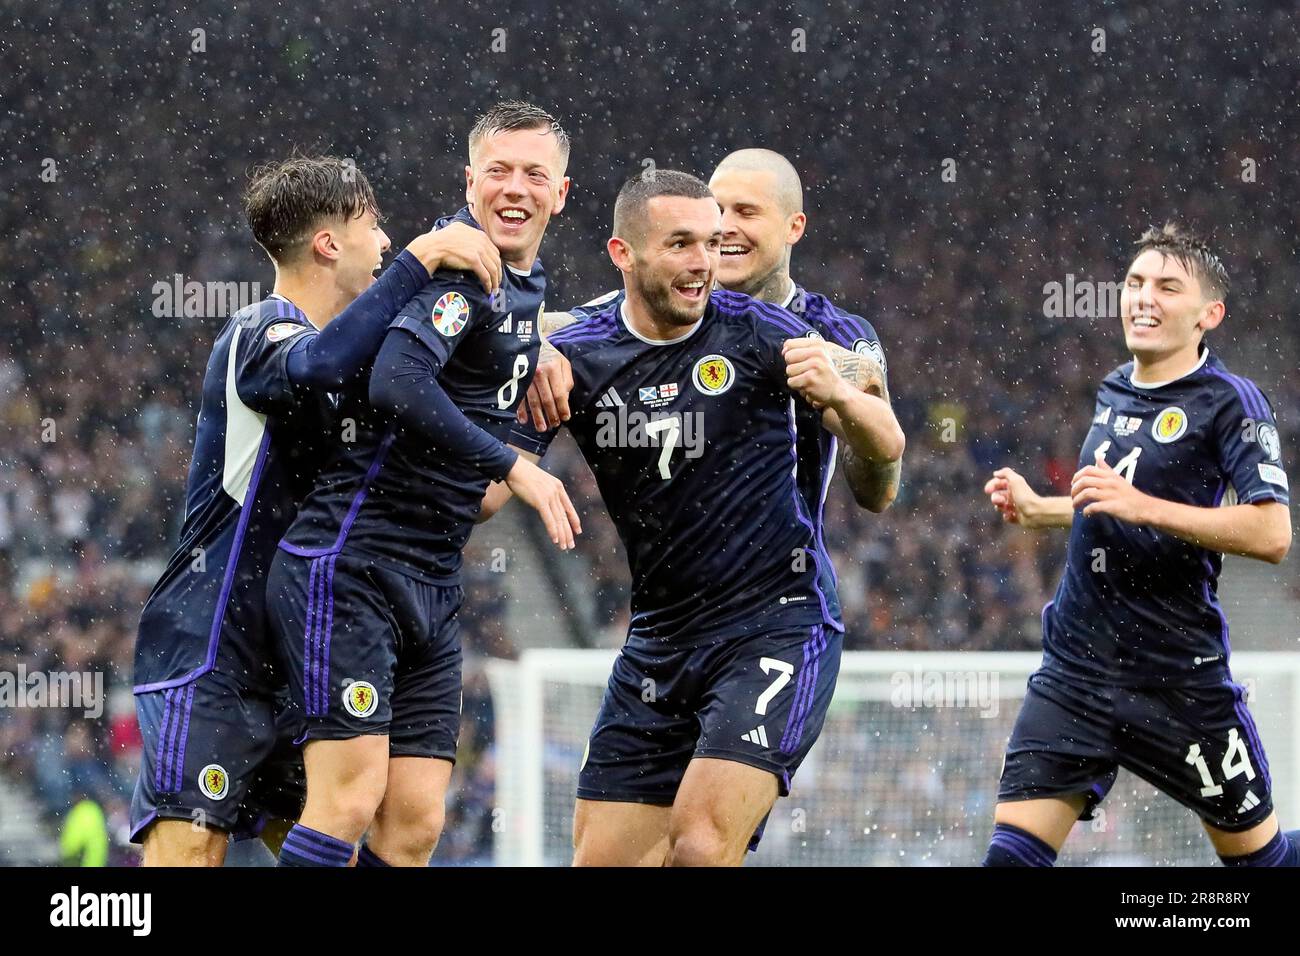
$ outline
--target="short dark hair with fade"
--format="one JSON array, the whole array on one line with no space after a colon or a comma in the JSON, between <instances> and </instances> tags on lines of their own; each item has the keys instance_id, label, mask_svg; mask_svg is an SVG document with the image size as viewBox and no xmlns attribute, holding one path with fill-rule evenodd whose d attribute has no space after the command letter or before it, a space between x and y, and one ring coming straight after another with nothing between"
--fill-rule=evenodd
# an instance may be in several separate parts
<instances>
[{"instance_id":1,"label":"short dark hair with fade","mask_svg":"<svg viewBox=\"0 0 1300 956\"><path fill-rule=\"evenodd\" d=\"M1208 300L1223 300L1230 289L1230 280L1224 265L1205 240L1177 222L1169 221L1162 226L1148 228L1135 243L1134 259L1149 250L1155 250L1178 261L1188 272L1196 276L1207 295Z\"/></svg>"},{"instance_id":2,"label":"short dark hair with fade","mask_svg":"<svg viewBox=\"0 0 1300 956\"><path fill-rule=\"evenodd\" d=\"M570 150L570 138L558 121L549 113L540 107L522 100L508 100L497 104L478 117L468 136L468 148L472 158L484 138L495 133L525 130L545 130L555 134L562 163L567 167Z\"/></svg>"},{"instance_id":3,"label":"short dark hair with fade","mask_svg":"<svg viewBox=\"0 0 1300 956\"><path fill-rule=\"evenodd\" d=\"M243 198L244 212L255 239L278 264L292 257L320 220L359 218L369 210L379 217L377 201L369 181L352 161L329 156L308 156L296 152L288 158L259 165L251 173Z\"/></svg>"},{"instance_id":4,"label":"short dark hair with fade","mask_svg":"<svg viewBox=\"0 0 1300 956\"><path fill-rule=\"evenodd\" d=\"M649 168L635 175L626 181L618 193L615 204L613 230L615 236L626 240L639 242L645 235L648 205L651 199L662 197L682 197L692 199L713 199L713 195L707 184L696 176L680 171Z\"/></svg>"}]
</instances>

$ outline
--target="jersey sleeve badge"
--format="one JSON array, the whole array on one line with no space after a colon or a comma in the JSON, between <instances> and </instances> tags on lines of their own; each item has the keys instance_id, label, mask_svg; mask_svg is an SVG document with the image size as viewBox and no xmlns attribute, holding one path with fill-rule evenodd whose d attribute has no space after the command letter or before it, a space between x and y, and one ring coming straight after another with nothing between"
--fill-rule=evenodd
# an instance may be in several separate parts
<instances>
[{"instance_id":1,"label":"jersey sleeve badge","mask_svg":"<svg viewBox=\"0 0 1300 956\"><path fill-rule=\"evenodd\" d=\"M1272 425L1266 422L1258 425L1256 432L1256 437L1261 449L1269 460L1276 463L1280 458L1280 443L1277 429Z\"/></svg>"},{"instance_id":2,"label":"jersey sleeve badge","mask_svg":"<svg viewBox=\"0 0 1300 956\"><path fill-rule=\"evenodd\" d=\"M280 322L267 328L266 337L269 342L276 343L308 330L308 326L293 322Z\"/></svg>"},{"instance_id":3,"label":"jersey sleeve badge","mask_svg":"<svg viewBox=\"0 0 1300 956\"><path fill-rule=\"evenodd\" d=\"M443 336L454 337L464 328L470 317L470 307L464 296L459 292L454 291L443 294L437 301L432 311L432 322L436 330Z\"/></svg>"},{"instance_id":4,"label":"jersey sleeve badge","mask_svg":"<svg viewBox=\"0 0 1300 956\"><path fill-rule=\"evenodd\" d=\"M855 353L869 357L878 363L882 372L887 372L887 368L883 350L878 342L864 338L859 338L852 344L852 349Z\"/></svg>"}]
</instances>

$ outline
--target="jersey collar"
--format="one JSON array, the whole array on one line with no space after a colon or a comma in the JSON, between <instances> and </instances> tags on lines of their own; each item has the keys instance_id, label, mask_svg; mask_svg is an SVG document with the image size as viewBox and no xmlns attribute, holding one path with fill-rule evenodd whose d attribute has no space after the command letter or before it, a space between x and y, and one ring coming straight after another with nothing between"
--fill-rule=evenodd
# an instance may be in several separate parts
<instances>
[{"instance_id":1,"label":"jersey collar","mask_svg":"<svg viewBox=\"0 0 1300 956\"><path fill-rule=\"evenodd\" d=\"M283 295L278 293L273 292L269 294L268 298L275 299L282 301L289 305L292 309L295 315L306 320L306 316L305 312L293 302Z\"/></svg>"},{"instance_id":2,"label":"jersey collar","mask_svg":"<svg viewBox=\"0 0 1300 956\"><path fill-rule=\"evenodd\" d=\"M790 290L783 300L780 304L782 308L789 310L799 292L799 287L791 278L791 283Z\"/></svg>"},{"instance_id":3,"label":"jersey collar","mask_svg":"<svg viewBox=\"0 0 1300 956\"><path fill-rule=\"evenodd\" d=\"M713 307L711 301L706 307L705 315L693 325L687 333L674 339L666 340L652 339L642 335L632 328L626 317L626 298L620 303L618 311L619 317L626 330L634 337L643 343L654 346L664 346L675 345L685 341L694 335L708 314L708 310Z\"/></svg>"},{"instance_id":4,"label":"jersey collar","mask_svg":"<svg viewBox=\"0 0 1300 956\"><path fill-rule=\"evenodd\" d=\"M1138 380L1131 372L1129 380L1133 386L1146 390L1161 388L1192 375L1203 367L1209 358L1210 350L1206 345L1202 350L1200 360L1192 369L1177 378L1159 382L1147 382Z\"/></svg>"}]
</instances>

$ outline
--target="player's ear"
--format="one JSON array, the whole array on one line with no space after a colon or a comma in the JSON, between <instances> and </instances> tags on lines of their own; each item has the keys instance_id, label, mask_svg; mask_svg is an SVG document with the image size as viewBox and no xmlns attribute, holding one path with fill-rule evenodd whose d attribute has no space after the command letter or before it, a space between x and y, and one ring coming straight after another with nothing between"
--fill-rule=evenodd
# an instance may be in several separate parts
<instances>
[{"instance_id":1,"label":"player's ear","mask_svg":"<svg viewBox=\"0 0 1300 956\"><path fill-rule=\"evenodd\" d=\"M552 210L552 216L562 211L565 205L567 196L571 185L571 179L566 176L562 178L558 191L556 203Z\"/></svg>"},{"instance_id":2,"label":"player's ear","mask_svg":"<svg viewBox=\"0 0 1300 956\"><path fill-rule=\"evenodd\" d=\"M465 195L466 202L472 209L473 203L473 170L471 166L467 165L465 167L466 186Z\"/></svg>"},{"instance_id":3,"label":"player's ear","mask_svg":"<svg viewBox=\"0 0 1300 956\"><path fill-rule=\"evenodd\" d=\"M338 260L341 252L337 239L332 230L328 229L320 229L313 235L310 246L313 254L330 261Z\"/></svg>"},{"instance_id":4,"label":"player's ear","mask_svg":"<svg viewBox=\"0 0 1300 956\"><path fill-rule=\"evenodd\" d=\"M788 228L786 242L787 245L794 245L803 237L806 227L806 216L802 211L795 214L790 218Z\"/></svg>"},{"instance_id":5,"label":"player's ear","mask_svg":"<svg viewBox=\"0 0 1300 956\"><path fill-rule=\"evenodd\" d=\"M1225 304L1221 301L1214 301L1207 304L1196 326L1204 332L1208 332L1218 327L1224 319L1226 312Z\"/></svg>"},{"instance_id":6,"label":"player's ear","mask_svg":"<svg viewBox=\"0 0 1300 956\"><path fill-rule=\"evenodd\" d=\"M607 250L613 264L622 272L628 272L632 270L634 259L630 245L624 240L616 236L610 238L607 243Z\"/></svg>"}]
</instances>

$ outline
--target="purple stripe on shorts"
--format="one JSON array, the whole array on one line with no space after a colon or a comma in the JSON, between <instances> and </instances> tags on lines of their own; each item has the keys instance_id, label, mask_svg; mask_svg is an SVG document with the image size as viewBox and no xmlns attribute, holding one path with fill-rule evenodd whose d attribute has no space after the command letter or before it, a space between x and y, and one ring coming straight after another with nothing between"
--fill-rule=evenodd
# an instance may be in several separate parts
<instances>
[{"instance_id":1,"label":"purple stripe on shorts","mask_svg":"<svg viewBox=\"0 0 1300 956\"><path fill-rule=\"evenodd\" d=\"M331 644L334 604L333 576L338 554L328 556L326 567L326 619L323 640L323 657L320 682L320 714L326 714L329 710L329 689L330 685L329 672L330 648Z\"/></svg>"},{"instance_id":2,"label":"purple stripe on shorts","mask_svg":"<svg viewBox=\"0 0 1300 956\"><path fill-rule=\"evenodd\" d=\"M1272 787L1271 776L1266 754L1255 723L1244 700L1245 689L1229 682L1235 697L1234 710L1242 724L1242 728L1250 745L1249 749L1252 753L1252 764L1257 765L1264 779L1265 784L1271 791Z\"/></svg>"},{"instance_id":3,"label":"purple stripe on shorts","mask_svg":"<svg viewBox=\"0 0 1300 956\"><path fill-rule=\"evenodd\" d=\"M809 664L812 644L815 637L812 636L802 644L802 665L800 669L795 698L791 706L791 711L786 723L786 728L778 748L783 752L788 752L792 735L795 727L798 722L798 714L807 692L808 679L810 670ZM813 636L817 628L812 628Z\"/></svg>"},{"instance_id":4,"label":"purple stripe on shorts","mask_svg":"<svg viewBox=\"0 0 1300 956\"><path fill-rule=\"evenodd\" d=\"M182 789L186 749L191 712L196 688L195 684L191 683L185 691L185 702L182 708L183 722L177 744L177 751L173 775L173 790L178 792Z\"/></svg>"},{"instance_id":5,"label":"purple stripe on shorts","mask_svg":"<svg viewBox=\"0 0 1300 956\"><path fill-rule=\"evenodd\" d=\"M178 787L173 786L173 781L176 776L175 765L177 753L177 744L183 716L183 700L184 690L181 686L170 690L171 708L167 733L167 745L163 778L163 792L174 792Z\"/></svg>"},{"instance_id":6,"label":"purple stripe on shorts","mask_svg":"<svg viewBox=\"0 0 1300 956\"><path fill-rule=\"evenodd\" d=\"M310 650L312 658L313 692L308 703L308 714L320 714L319 703L321 696L321 665L322 661L321 638L325 612L325 591L326 561L321 558L313 560L313 592L314 612L310 637Z\"/></svg>"},{"instance_id":7,"label":"purple stripe on shorts","mask_svg":"<svg viewBox=\"0 0 1300 956\"><path fill-rule=\"evenodd\" d=\"M163 776L167 750L167 726L170 720L172 709L172 689L163 691L164 703L163 713L158 726L158 739L155 757L155 789L159 792L164 792Z\"/></svg>"},{"instance_id":8,"label":"purple stripe on shorts","mask_svg":"<svg viewBox=\"0 0 1300 956\"><path fill-rule=\"evenodd\" d=\"M306 712L310 714L314 692L314 687L312 673L312 642L311 638L315 609L315 583L317 572L317 564L314 559L310 563L305 620L304 643L304 703Z\"/></svg>"},{"instance_id":9,"label":"purple stripe on shorts","mask_svg":"<svg viewBox=\"0 0 1300 956\"><path fill-rule=\"evenodd\" d=\"M321 559L321 568L317 578L318 591L317 600L318 611L316 625L316 713L323 714L328 711L328 686L324 668L326 633L327 623L332 623L332 610L329 605L331 590L329 579L331 574L330 555Z\"/></svg>"},{"instance_id":10,"label":"purple stripe on shorts","mask_svg":"<svg viewBox=\"0 0 1300 956\"><path fill-rule=\"evenodd\" d=\"M809 684L809 689L795 734L791 749L797 748L802 736L807 717L812 712L816 697L816 690L820 667L821 657L827 646L826 632L824 628L817 628L818 632L812 664L812 672Z\"/></svg>"}]
</instances>

